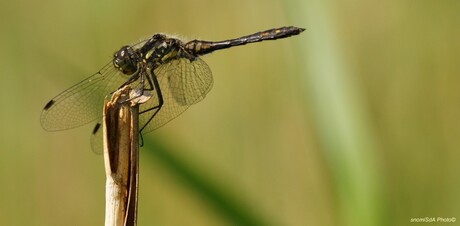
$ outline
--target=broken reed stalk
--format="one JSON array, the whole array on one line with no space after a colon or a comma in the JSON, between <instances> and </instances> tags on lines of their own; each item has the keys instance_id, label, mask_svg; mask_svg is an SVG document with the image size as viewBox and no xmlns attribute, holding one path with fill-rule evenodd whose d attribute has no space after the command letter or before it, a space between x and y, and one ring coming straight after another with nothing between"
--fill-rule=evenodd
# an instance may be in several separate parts
<instances>
[{"instance_id":1,"label":"broken reed stalk","mask_svg":"<svg viewBox=\"0 0 460 226\"><path fill-rule=\"evenodd\" d=\"M130 88L126 86L114 93L109 101L104 103L103 136L105 170L106 172L106 205L105 226L135 226L137 221L138 183L139 136L138 113L139 107L138 103L130 101Z\"/></svg>"}]
</instances>

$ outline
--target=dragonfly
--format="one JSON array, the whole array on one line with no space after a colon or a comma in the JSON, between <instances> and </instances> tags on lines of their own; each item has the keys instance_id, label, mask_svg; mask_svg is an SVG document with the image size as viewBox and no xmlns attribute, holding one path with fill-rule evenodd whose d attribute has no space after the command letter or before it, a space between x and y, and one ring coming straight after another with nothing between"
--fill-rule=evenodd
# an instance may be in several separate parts
<instances>
[{"instance_id":1,"label":"dragonfly","mask_svg":"<svg viewBox=\"0 0 460 226\"><path fill-rule=\"evenodd\" d=\"M89 123L98 120L91 134L91 144L93 152L102 153L102 132L101 126L102 116L103 101L117 90L127 85L141 93L148 92L153 97L139 106L139 122L141 135L152 131L164 125L181 114L192 105L202 101L213 86L213 79L211 69L200 57L215 51L262 41L281 39L300 34L306 29L292 26L287 26L263 31L233 39L221 41L214 41L196 40L186 41L161 33L154 34L152 37L131 45L124 46L114 53L112 60L94 74L57 95L44 106L40 119L42 127L48 131L58 131L78 127Z\"/></svg>"}]
</instances>

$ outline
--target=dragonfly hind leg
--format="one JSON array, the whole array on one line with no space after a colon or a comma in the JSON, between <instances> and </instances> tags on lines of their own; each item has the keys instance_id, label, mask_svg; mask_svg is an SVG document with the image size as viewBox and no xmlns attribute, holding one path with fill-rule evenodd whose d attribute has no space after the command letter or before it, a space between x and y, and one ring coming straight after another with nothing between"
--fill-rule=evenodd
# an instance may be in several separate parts
<instances>
[{"instance_id":1,"label":"dragonfly hind leg","mask_svg":"<svg viewBox=\"0 0 460 226\"><path fill-rule=\"evenodd\" d=\"M158 105L155 106L151 108L144 110L143 111L138 114L141 114L146 113L151 111L155 111L149 119L145 123L140 130L140 134L144 130L149 123L150 123L160 110L163 105L163 98L159 84L157 79L155 75L152 70L152 72L149 77L148 75L147 80L152 89L156 91L155 93L156 93L158 100ZM142 138L142 133L141 136Z\"/></svg>"}]
</instances>

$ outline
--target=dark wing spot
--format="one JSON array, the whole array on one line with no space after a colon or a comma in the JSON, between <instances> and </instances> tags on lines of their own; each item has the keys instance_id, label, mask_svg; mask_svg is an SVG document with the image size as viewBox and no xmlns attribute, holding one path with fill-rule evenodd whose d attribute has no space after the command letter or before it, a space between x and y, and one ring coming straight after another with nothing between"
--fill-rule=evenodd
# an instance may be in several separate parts
<instances>
[{"instance_id":1,"label":"dark wing spot","mask_svg":"<svg viewBox=\"0 0 460 226\"><path fill-rule=\"evenodd\" d=\"M45 105L44 110L48 110L50 107L54 105L55 101L53 100L50 101Z\"/></svg>"},{"instance_id":2,"label":"dark wing spot","mask_svg":"<svg viewBox=\"0 0 460 226\"><path fill-rule=\"evenodd\" d=\"M93 135L97 133L101 125L100 123L97 123L94 128L92 133Z\"/></svg>"}]
</instances>

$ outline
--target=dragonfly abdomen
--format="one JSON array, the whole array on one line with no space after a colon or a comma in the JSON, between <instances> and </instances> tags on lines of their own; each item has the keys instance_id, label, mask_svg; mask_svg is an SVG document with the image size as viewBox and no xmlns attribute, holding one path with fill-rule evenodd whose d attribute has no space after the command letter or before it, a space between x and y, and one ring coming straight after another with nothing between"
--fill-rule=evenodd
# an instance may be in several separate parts
<instances>
[{"instance_id":1,"label":"dragonfly abdomen","mask_svg":"<svg viewBox=\"0 0 460 226\"><path fill-rule=\"evenodd\" d=\"M185 44L185 48L193 54L196 55L202 55L210 53L217 50L224 49L236 46L243 45L250 43L259 42L267 40L273 40L280 39L296 35L304 31L306 29L292 26L284 27L272 29L260 32L238 38L215 42L200 40L193 40Z\"/></svg>"}]
</instances>

